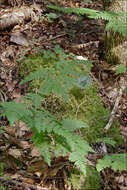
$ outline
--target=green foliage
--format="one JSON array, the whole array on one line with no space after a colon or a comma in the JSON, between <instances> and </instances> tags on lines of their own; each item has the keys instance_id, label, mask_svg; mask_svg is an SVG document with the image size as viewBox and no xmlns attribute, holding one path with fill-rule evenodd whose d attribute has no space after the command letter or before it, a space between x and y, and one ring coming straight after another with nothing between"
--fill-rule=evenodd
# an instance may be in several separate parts
<instances>
[{"instance_id":1,"label":"green foliage","mask_svg":"<svg viewBox=\"0 0 127 190\"><path fill-rule=\"evenodd\" d=\"M99 138L95 141L98 142L100 142L108 144L113 146L114 148L116 144L116 142L110 138L106 137L103 138Z\"/></svg>"},{"instance_id":2,"label":"green foliage","mask_svg":"<svg viewBox=\"0 0 127 190\"><path fill-rule=\"evenodd\" d=\"M84 176L82 176L80 172L75 168L72 168L69 173L69 178L67 182L67 184L75 190L77 189L80 190L82 189L82 186L84 186Z\"/></svg>"},{"instance_id":3,"label":"green foliage","mask_svg":"<svg viewBox=\"0 0 127 190\"><path fill-rule=\"evenodd\" d=\"M94 168L90 166L87 166L87 177L86 175L84 190L90 190L95 189L93 190L98 190L100 186L100 175L98 171Z\"/></svg>"},{"instance_id":4,"label":"green foliage","mask_svg":"<svg viewBox=\"0 0 127 190\"><path fill-rule=\"evenodd\" d=\"M104 108L100 98L97 94L97 87L94 85L90 86L91 82L90 76L88 74L90 70L91 66L91 62L87 61L82 61L76 60L74 55L66 55L60 47L56 46L54 51L49 51L45 52L41 55L37 56L37 58L33 59L33 63L36 67L33 70L20 84L31 81L38 80L37 93L29 93L25 95L22 99L21 103L16 103L15 101L9 102L0 102L1 112L1 116L6 116L9 121L11 125L18 120L25 122L34 133L34 135L31 139L40 150L46 162L50 165L54 154L56 157L69 155L69 160L74 163L79 168L81 172L85 175L87 174L86 162L85 158L88 154L88 152L94 152L88 143L95 143L99 137L98 141L113 145L114 147L115 141L118 143L120 136L117 130L116 126L109 131L108 138L102 138L103 137L103 129L107 122L108 116L106 120L100 118L110 114L109 110ZM59 119L53 115L41 105L45 97L55 94L58 97L62 97L66 102L67 107L70 109L70 113L68 114L65 109L62 119ZM103 165L103 168L109 166L110 163L106 165L104 160L97 167L97 169ZM83 137L76 133L79 128L83 131L84 137ZM31 62L31 58L25 60L29 65ZM75 119L74 115L79 119L80 120ZM36 63L39 59L40 64ZM80 98L78 97L80 92ZM82 119L84 121L79 121Z\"/></svg>"},{"instance_id":5,"label":"green foliage","mask_svg":"<svg viewBox=\"0 0 127 190\"><path fill-rule=\"evenodd\" d=\"M0 126L0 134L3 133L3 127Z\"/></svg>"},{"instance_id":6,"label":"green foliage","mask_svg":"<svg viewBox=\"0 0 127 190\"><path fill-rule=\"evenodd\" d=\"M55 94L63 97L65 101L69 100L69 92L72 87L79 84L78 78L84 76L85 72L82 65L89 62L76 60L72 56L68 56L64 53L60 47L56 47L54 52L49 51L43 55L43 69L34 72L27 76L20 84L33 80L40 80L40 93L29 93L24 96L22 100L23 103L9 102L4 102L0 103L0 106L2 106L2 115L7 117L11 125L17 120L21 120L27 124L35 134L32 140L35 144L40 150L46 162L50 165L53 155L57 156L64 156L70 153L69 157L70 161L74 162L76 166L80 168L84 175L86 174L86 167L85 156L87 156L88 152L93 152L92 148L89 145L84 139L84 138L77 134L76 131L78 129L88 127L87 123L77 120L67 119L59 120L54 117L49 111L45 110L42 106L42 101L45 95ZM83 84L81 88L85 88L85 84ZM86 84L88 86L87 81Z\"/></svg>"},{"instance_id":7,"label":"green foliage","mask_svg":"<svg viewBox=\"0 0 127 190\"><path fill-rule=\"evenodd\" d=\"M121 33L123 33L121 34L125 36L127 35L126 24L127 15L126 12L118 12L120 13L109 12L105 11L101 12L100 11L87 8L65 8L53 5L49 5L48 7L52 9L53 9L66 13L70 14L74 13L78 15L82 15L87 14L89 18L98 19L103 19L108 21L107 25L106 26L106 31L110 30L117 31Z\"/></svg>"},{"instance_id":8,"label":"green foliage","mask_svg":"<svg viewBox=\"0 0 127 190\"><path fill-rule=\"evenodd\" d=\"M22 117L32 116L32 112L26 108L30 105L26 103L24 103L20 104L15 102L1 102L0 104L3 108L3 111L2 116L6 116L10 122L10 125L14 125L12 124L18 120L22 120Z\"/></svg>"},{"instance_id":9,"label":"green foliage","mask_svg":"<svg viewBox=\"0 0 127 190\"><path fill-rule=\"evenodd\" d=\"M69 186L70 186L75 190L98 190L100 186L100 175L98 171L94 168L90 166L87 166L86 169L86 176L84 177L76 168L72 168L70 171L69 178L68 182L67 182Z\"/></svg>"},{"instance_id":10,"label":"green foliage","mask_svg":"<svg viewBox=\"0 0 127 190\"><path fill-rule=\"evenodd\" d=\"M55 94L58 96L62 96L63 97L65 101L69 101L69 95L68 97L69 92L73 87L78 85L78 86L82 88L86 88L87 86L91 85L91 79L89 75L85 75L84 69L80 69L80 67L77 67L84 63L87 67L87 64L91 62L89 61L82 61L74 59L74 57L66 55L59 46L55 46L54 52L49 51L47 52L43 55L43 61L45 66L46 64L46 67L38 71L33 72L24 79L20 84L33 80L36 80L43 81L40 85L40 93L44 95ZM48 64L45 63L50 63L49 67Z\"/></svg>"},{"instance_id":11,"label":"green foliage","mask_svg":"<svg viewBox=\"0 0 127 190\"><path fill-rule=\"evenodd\" d=\"M0 189L2 190L6 190L6 187L2 185L0 185Z\"/></svg>"},{"instance_id":12,"label":"green foliage","mask_svg":"<svg viewBox=\"0 0 127 190\"><path fill-rule=\"evenodd\" d=\"M122 64L120 64L116 66L115 70L116 74L126 73L127 69L125 68L127 67Z\"/></svg>"},{"instance_id":13,"label":"green foliage","mask_svg":"<svg viewBox=\"0 0 127 190\"><path fill-rule=\"evenodd\" d=\"M32 140L34 141L35 145L39 147L41 151L44 158L50 166L52 155L51 139L48 134L52 134L52 136L56 144L55 149L56 152L57 150L57 156L61 155L65 156L65 154L63 153L71 152L70 157L70 161L75 162L75 164L79 167L81 171L85 174L85 157L88 153L89 151L93 151L92 149L84 139L80 136L75 133L75 130L79 128L87 126L88 127L85 123L78 121L77 120L75 124L73 129L73 123L74 121L69 120L65 120L61 121L57 120L47 111L43 109L38 110L38 106L39 105L32 101L30 105L29 103L29 108L26 108L26 105L23 103L7 102L3 102L5 103L1 103L1 105L5 111L4 111L3 115L7 115L6 116L12 125L15 120L21 120L27 124L34 131L35 135ZM68 129L69 125L71 126L71 130ZM21 108L24 107L25 111L25 113L23 109ZM19 110L17 115L17 110ZM67 123L68 127L65 124ZM12 110L16 109L16 111ZM58 144L59 146L56 145Z\"/></svg>"},{"instance_id":14,"label":"green foliage","mask_svg":"<svg viewBox=\"0 0 127 190\"><path fill-rule=\"evenodd\" d=\"M52 23L54 19L60 18L58 17L60 16L54 13L49 13L44 15L47 17L49 23Z\"/></svg>"},{"instance_id":15,"label":"green foliage","mask_svg":"<svg viewBox=\"0 0 127 190\"><path fill-rule=\"evenodd\" d=\"M98 162L96 166L96 167L99 172L105 168L110 167L115 171L119 170L123 170L127 171L127 155L125 154L115 154L111 155L107 155L102 159L98 160Z\"/></svg>"}]
</instances>

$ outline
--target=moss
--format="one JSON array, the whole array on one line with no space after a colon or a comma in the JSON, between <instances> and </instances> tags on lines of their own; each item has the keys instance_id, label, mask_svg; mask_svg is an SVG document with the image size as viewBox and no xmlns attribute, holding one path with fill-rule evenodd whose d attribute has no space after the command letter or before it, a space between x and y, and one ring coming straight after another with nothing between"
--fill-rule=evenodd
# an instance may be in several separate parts
<instances>
[{"instance_id":1,"label":"moss","mask_svg":"<svg viewBox=\"0 0 127 190\"><path fill-rule=\"evenodd\" d=\"M97 138L101 138L104 136L103 131L103 130L107 123L108 122L111 111L109 109L105 108L103 103L101 99L98 94L98 88L95 84L91 86L84 91L83 91L79 89L75 88L71 91L70 98L70 104L64 104L64 110L63 107L63 103L61 109L59 109L59 111L56 115L57 117L62 116L62 118L67 118L67 117L81 120L89 124L90 127L82 130L82 133L87 141L91 144L91 143L95 143ZM122 138L120 134L117 121L116 120L106 135L106 137L110 137L114 140L115 140L117 144L121 144L122 142ZM78 95L79 92L79 97Z\"/></svg>"},{"instance_id":2,"label":"moss","mask_svg":"<svg viewBox=\"0 0 127 190\"><path fill-rule=\"evenodd\" d=\"M82 132L84 135L86 139L90 144L95 142L97 138L101 138L105 135L103 135L103 130L107 123L108 122L111 111L109 109L105 108L103 103L101 99L98 94L98 89L97 85L94 84L85 90L86 91L79 90L79 97L77 88L71 92L70 98L71 100L69 105L66 105L66 110L64 110L63 116L64 117L76 118L77 119L83 120L83 121L88 123L90 127L82 130ZM122 142L122 138L120 135L117 121L116 120L106 135L106 137L110 137L114 140L115 140L117 144L121 144ZM60 115L60 110L59 113Z\"/></svg>"},{"instance_id":3,"label":"moss","mask_svg":"<svg viewBox=\"0 0 127 190\"><path fill-rule=\"evenodd\" d=\"M98 94L98 86L94 84L84 90L82 90L76 87L73 88L70 93L70 103L66 103L61 99L56 96L55 95L46 97L43 103L43 106L56 116L58 119L67 118L67 117L77 119L83 120L83 121L88 123L90 127L86 129L82 130L83 135L90 144L95 142L97 138L102 138L103 136L103 130L107 123L109 119L109 116L111 112L109 109L105 108L103 103L101 99ZM51 55L51 50L50 52L50 56L46 55L42 55L28 56L21 65L20 68L20 72L22 76L26 76L29 73L48 66L48 67L52 66L54 60L56 59L52 53L52 58ZM122 141L121 136L120 136L118 127L118 123L116 120L106 135L108 137L112 137L119 145ZM30 83L29 91L34 91L38 89L40 85L41 81L34 81ZM50 63L49 61L50 58Z\"/></svg>"},{"instance_id":4,"label":"moss","mask_svg":"<svg viewBox=\"0 0 127 190\"><path fill-rule=\"evenodd\" d=\"M35 71L40 68L41 69L44 63L43 64L43 59L42 55L31 55L27 57L26 57L22 63L20 65L20 73L22 77L23 75L23 77L27 75L31 72Z\"/></svg>"},{"instance_id":5,"label":"moss","mask_svg":"<svg viewBox=\"0 0 127 190\"><path fill-rule=\"evenodd\" d=\"M29 55L31 56L25 57L25 58L20 65L19 70L21 78L24 78L25 77L32 72L36 71L43 68L45 66L44 62L43 57L42 55ZM35 91L38 89L39 89L40 85L40 81L36 80L34 82L33 80L30 84L29 82L29 86L27 90L30 92Z\"/></svg>"}]
</instances>

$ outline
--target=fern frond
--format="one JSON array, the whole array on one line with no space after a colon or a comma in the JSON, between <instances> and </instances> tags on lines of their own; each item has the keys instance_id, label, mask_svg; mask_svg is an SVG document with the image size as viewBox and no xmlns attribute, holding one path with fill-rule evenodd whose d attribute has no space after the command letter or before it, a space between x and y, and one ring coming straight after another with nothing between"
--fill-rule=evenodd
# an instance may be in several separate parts
<instances>
[{"instance_id":1,"label":"fern frond","mask_svg":"<svg viewBox=\"0 0 127 190\"><path fill-rule=\"evenodd\" d=\"M126 12L117 12L119 13L111 12L103 11L103 12L87 8L64 8L57 6L53 5L49 5L48 7L55 10L70 14L75 13L73 14L82 15L87 14L89 18L97 19L101 19L109 21L106 27L106 30L110 30L112 29L113 31L117 31L121 33L123 33L121 34L125 36L127 35L126 24L127 16Z\"/></svg>"},{"instance_id":2,"label":"fern frond","mask_svg":"<svg viewBox=\"0 0 127 190\"><path fill-rule=\"evenodd\" d=\"M31 110L28 110L29 104L25 103L8 102L7 102L1 102L0 105L2 106L3 110L2 116L6 116L10 122L10 125L14 125L12 124L18 120L22 120L24 118L22 117L27 117L32 116L32 114Z\"/></svg>"},{"instance_id":3,"label":"fern frond","mask_svg":"<svg viewBox=\"0 0 127 190\"><path fill-rule=\"evenodd\" d=\"M81 128L85 128L89 127L87 123L85 123L79 120L69 119L64 119L62 122L63 127L68 130L71 131L76 131L76 130Z\"/></svg>"},{"instance_id":4,"label":"fern frond","mask_svg":"<svg viewBox=\"0 0 127 190\"><path fill-rule=\"evenodd\" d=\"M93 152L93 150L85 140L80 135L76 134L76 130L82 128L89 126L81 121L69 119L65 119L62 121L58 120L49 112L42 107L42 100L45 94L48 95L52 93L63 97L66 102L69 98L69 92L74 85L76 85L82 85L78 83L85 82L84 86L87 86L86 82L88 75L86 76L85 74L88 73L89 66L85 64L86 68L88 66L85 73L84 68L80 67L82 63L90 63L87 61L80 61L66 55L60 47L56 47L54 52L48 51L48 55L46 54L42 56L44 63L44 68L40 71L36 71L27 76L20 84L34 80L40 80L42 84L40 87L40 94L36 94L30 93L26 95L22 99L24 103L8 102L4 102L0 104L1 107L2 105L3 111L1 114L6 116L12 126L16 120L21 120L27 124L30 129L34 132L34 137L31 139L40 150L46 162L50 165L53 156L64 156L70 153L70 160L76 164L85 175L85 157L89 151ZM87 77L82 81L81 78L81 77L85 76Z\"/></svg>"},{"instance_id":5,"label":"fern frond","mask_svg":"<svg viewBox=\"0 0 127 190\"><path fill-rule=\"evenodd\" d=\"M125 154L114 154L112 155L107 155L102 159L98 160L97 166L96 167L99 172L105 168L110 167L115 171L119 170L123 170L127 171L127 155Z\"/></svg>"},{"instance_id":6,"label":"fern frond","mask_svg":"<svg viewBox=\"0 0 127 190\"><path fill-rule=\"evenodd\" d=\"M99 138L95 141L98 142L100 142L108 144L113 146L114 147L116 143L117 142L111 139L112 138L105 137L103 138Z\"/></svg>"},{"instance_id":7,"label":"fern frond","mask_svg":"<svg viewBox=\"0 0 127 190\"><path fill-rule=\"evenodd\" d=\"M32 138L31 140L33 141L36 147L38 147L38 148L44 159L49 166L51 165L52 155L52 151L51 138L45 133L35 133L35 134Z\"/></svg>"},{"instance_id":8,"label":"fern frond","mask_svg":"<svg viewBox=\"0 0 127 190\"><path fill-rule=\"evenodd\" d=\"M23 81L21 81L20 85L26 82L33 80L39 80L41 81L40 88L40 92L42 95L46 95L55 94L58 96L62 96L65 101L68 102L69 100L69 91L75 86L79 85L79 88L81 87L79 84L78 79L80 77L85 75L85 67L84 70L79 67L81 64L85 64L86 68L91 67L87 65L90 64L91 66L91 62L86 60L82 61L70 58L64 52L60 47L56 47L54 51L50 55L48 50L48 54L44 55L44 63L45 65L49 63L51 60L52 65L50 67L44 68L41 70L33 72L26 77ZM91 85L91 83L87 84L89 83L85 82L84 85L85 86ZM89 69L86 69L87 71L86 73L88 73L88 70ZM88 74L87 75L87 79L91 77L88 77Z\"/></svg>"},{"instance_id":9,"label":"fern frond","mask_svg":"<svg viewBox=\"0 0 127 190\"><path fill-rule=\"evenodd\" d=\"M51 133L55 143L54 148L56 148L55 152L57 156L64 155L68 153L69 152L71 153L70 160L74 162L81 170L85 175L85 164L84 167L85 161L85 157L88 153L89 151L93 153L93 150L85 140L79 135L75 133L75 130L81 128L87 127L89 126L81 121L80 121L68 119L61 121L58 120L53 117L48 111L44 109L38 110L38 107L35 106L33 107L27 105L29 104L10 102L6 102L1 104L4 108L4 112L3 114L7 117L11 124L18 120L21 120L27 124L33 131L35 135L32 139L37 147L39 148L46 162L50 165L52 156L53 155L52 148L51 140L49 136ZM26 97L26 99L31 96ZM32 97L33 99L33 94ZM38 106L38 101L37 104Z\"/></svg>"},{"instance_id":10,"label":"fern frond","mask_svg":"<svg viewBox=\"0 0 127 190\"><path fill-rule=\"evenodd\" d=\"M31 73L23 80L18 84L21 85L26 82L28 82L34 80L39 80L43 77L41 76L46 77L47 75L48 69L42 69L44 70L39 70Z\"/></svg>"},{"instance_id":11,"label":"fern frond","mask_svg":"<svg viewBox=\"0 0 127 190\"><path fill-rule=\"evenodd\" d=\"M46 7L56 10L66 13L70 14L69 13L71 14L74 13L78 15L80 15L89 14L87 15L92 14L92 15L95 14L95 15L100 11L90 9L88 8L74 8L68 7L70 8L65 8L53 5L49 5Z\"/></svg>"},{"instance_id":12,"label":"fern frond","mask_svg":"<svg viewBox=\"0 0 127 190\"><path fill-rule=\"evenodd\" d=\"M42 103L43 96L39 94L31 93L29 93L25 95L24 98L22 98L26 103L27 100L31 102L29 103L33 104L31 105L36 108L36 109L41 107Z\"/></svg>"}]
</instances>

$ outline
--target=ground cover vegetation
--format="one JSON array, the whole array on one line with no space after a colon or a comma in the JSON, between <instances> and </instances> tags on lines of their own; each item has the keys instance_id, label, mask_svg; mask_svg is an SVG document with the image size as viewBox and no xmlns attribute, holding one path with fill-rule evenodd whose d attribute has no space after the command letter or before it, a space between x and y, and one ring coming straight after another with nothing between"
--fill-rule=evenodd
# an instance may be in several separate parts
<instances>
[{"instance_id":1,"label":"ground cover vegetation","mask_svg":"<svg viewBox=\"0 0 127 190\"><path fill-rule=\"evenodd\" d=\"M18 85L21 89L23 85L27 85L26 93L23 94L19 99L15 99L11 101L4 101L0 102L0 108L1 118L9 121L10 127L15 125L16 122L21 121L32 131L32 136L30 139L39 150L44 160L48 165L45 169L52 167L53 160L63 158L67 159L70 163L74 163L74 166L70 165L70 169L68 169L68 178L65 182L73 189L82 189L86 190L93 189L97 190L101 188L101 172L106 168L110 168L115 171L127 171L127 159L125 153L117 153L116 155L115 149L124 142L119 130L119 120L114 121L111 128L105 134L104 128L108 122L111 110L105 107L98 93L99 86L94 79L91 71L94 65L93 61L85 58L62 48L58 43L54 42L53 47L48 50L37 48L33 50L37 53L30 55L27 51L27 56L23 56L23 54L18 58L17 62L19 62L19 75L22 79ZM47 19L48 24L53 23L55 19L59 19L58 12L64 12L60 14L76 14L80 16L85 15L91 19L102 19L107 21L106 27L106 31L116 31L126 36L125 20L127 16L125 12L116 13L104 11L103 12L87 8L64 8L53 4L46 6L50 11L54 10L54 12L49 12L43 20ZM121 65L116 70L116 74L124 75L126 71L125 66ZM4 168L1 161L1 166L0 175L3 175ZM94 157L96 154L96 162L94 165L90 158ZM27 42L26 47L31 46ZM46 172L44 170L43 177L44 177ZM32 45L36 45L36 40ZM56 173L61 169L57 169ZM4 185L0 187L4 189Z\"/></svg>"}]
</instances>

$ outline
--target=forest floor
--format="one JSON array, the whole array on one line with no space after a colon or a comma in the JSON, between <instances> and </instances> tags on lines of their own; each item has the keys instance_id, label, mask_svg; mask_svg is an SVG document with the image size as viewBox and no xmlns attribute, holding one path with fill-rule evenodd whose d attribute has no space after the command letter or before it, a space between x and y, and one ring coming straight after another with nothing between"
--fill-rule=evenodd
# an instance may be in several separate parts
<instances>
[{"instance_id":1,"label":"forest floor","mask_svg":"<svg viewBox=\"0 0 127 190\"><path fill-rule=\"evenodd\" d=\"M112 111L118 95L118 86L121 86L124 76L120 75L116 75L112 65L108 64L104 59L104 21L91 19L85 16L79 17L75 15L59 14L52 10L46 7L50 1L39 1L37 0L36 3L29 1L24 2L24 5L0 5L0 17L11 14L6 20L0 20L0 101L10 101L14 99L18 101L27 90L27 85L18 86L21 80L21 76L19 72L20 65L25 56L38 54L42 51L39 50L48 50L54 48L55 44L59 44L66 52L71 52L78 56L81 58L86 58L93 61L93 66L91 72L92 79L99 87L98 95L102 98L104 105ZM52 166L47 168L46 164L40 160L41 155L31 142L29 141L32 135L24 123L20 121L15 123L13 127L10 127L8 121L3 117L0 122L4 132L0 134L0 163L5 162L5 167L2 172L0 171L0 183L5 186L1 186L1 190L7 189L20 190L22 189L27 190L29 189L46 190L50 189L55 190L65 190L76 189L70 186L66 183L68 170L69 169L62 164L69 161L64 158L55 159ZM127 173L123 171L121 172L114 172L110 169L106 169L101 172L101 183L100 190L114 190L118 189L123 190L127 190ZM119 122L119 127L121 135L123 139L123 144L117 147L114 151L114 153L126 153L127 147L127 97L123 94L120 99L115 115ZM90 4L83 1L69 0L71 1L63 0L61 3L57 1L61 6L68 7L80 7L89 8L97 10L103 10L102 0L92 0ZM97 154L94 161L94 155L93 158L93 164L96 159ZM12 178L7 181L5 178ZM17 1L11 1L15 3Z\"/></svg>"}]
</instances>

